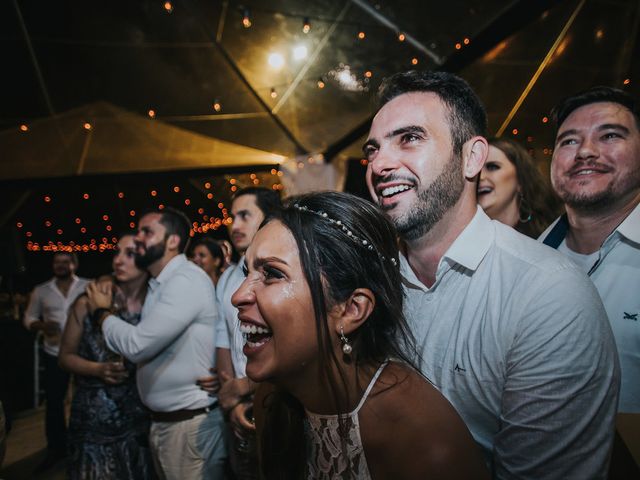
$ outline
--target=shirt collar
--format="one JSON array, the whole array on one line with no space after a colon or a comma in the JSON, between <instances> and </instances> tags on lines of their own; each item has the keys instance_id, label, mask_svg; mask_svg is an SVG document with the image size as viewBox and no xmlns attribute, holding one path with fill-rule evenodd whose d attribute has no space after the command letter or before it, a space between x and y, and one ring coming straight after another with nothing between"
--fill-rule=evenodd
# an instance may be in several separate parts
<instances>
[{"instance_id":1,"label":"shirt collar","mask_svg":"<svg viewBox=\"0 0 640 480\"><path fill-rule=\"evenodd\" d=\"M495 228L491 220L482 209L479 205L477 211L470 223L465 228L445 253L443 258L460 265L470 270L475 271L489 250L495 238Z\"/></svg>"},{"instance_id":2,"label":"shirt collar","mask_svg":"<svg viewBox=\"0 0 640 480\"><path fill-rule=\"evenodd\" d=\"M636 243L640 243L640 204L638 204L620 225L616 229L621 235Z\"/></svg>"},{"instance_id":3,"label":"shirt collar","mask_svg":"<svg viewBox=\"0 0 640 480\"><path fill-rule=\"evenodd\" d=\"M477 211L473 218L445 253L440 262L438 269L438 277L440 274L442 262L445 259L454 264L458 264L470 270L475 271L489 250L495 238L495 230L491 220L485 213L479 205ZM410 265L404 254L400 254L400 269L403 280L407 286L427 290L427 287L418 279Z\"/></svg>"},{"instance_id":4,"label":"shirt collar","mask_svg":"<svg viewBox=\"0 0 640 480\"><path fill-rule=\"evenodd\" d=\"M188 262L187 258L184 254L180 254L170 260L161 271L159 275L155 278L150 278L149 282L149 286L153 288L162 283L168 278L180 267Z\"/></svg>"}]
</instances>

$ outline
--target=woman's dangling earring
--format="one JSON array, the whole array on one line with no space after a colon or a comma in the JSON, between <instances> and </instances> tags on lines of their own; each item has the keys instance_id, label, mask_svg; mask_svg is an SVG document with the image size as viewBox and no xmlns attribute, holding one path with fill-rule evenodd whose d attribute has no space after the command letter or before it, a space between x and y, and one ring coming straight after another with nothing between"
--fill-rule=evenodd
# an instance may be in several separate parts
<instances>
[{"instance_id":1,"label":"woman's dangling earring","mask_svg":"<svg viewBox=\"0 0 640 480\"><path fill-rule=\"evenodd\" d=\"M521 191L519 194L520 198L519 213L519 222L524 224L532 220L533 216L533 213L531 208L526 201Z\"/></svg>"},{"instance_id":2,"label":"woman's dangling earring","mask_svg":"<svg viewBox=\"0 0 640 480\"><path fill-rule=\"evenodd\" d=\"M347 339L344 334L343 327L341 324L340 329L340 338L343 343L342 350L345 355L351 355L352 351L352 347L349 343L348 339Z\"/></svg>"}]
</instances>

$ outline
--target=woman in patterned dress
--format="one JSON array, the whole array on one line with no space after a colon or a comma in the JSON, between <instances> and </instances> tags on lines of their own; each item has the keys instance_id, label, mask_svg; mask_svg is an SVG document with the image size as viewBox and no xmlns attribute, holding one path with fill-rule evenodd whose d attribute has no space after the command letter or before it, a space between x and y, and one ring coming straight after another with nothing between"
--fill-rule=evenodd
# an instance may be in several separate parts
<instances>
[{"instance_id":1,"label":"woman in patterned dress","mask_svg":"<svg viewBox=\"0 0 640 480\"><path fill-rule=\"evenodd\" d=\"M106 345L101 330L95 326L88 312L87 298L84 294L73 304L64 332L60 350L59 362L62 367L75 375L76 389L72 403L68 434L68 446L69 450L68 471L69 478L73 480L94 480L147 479L154 478L152 462L148 445L149 417L138 396L135 379L135 365L110 351ZM113 262L113 277L105 278L100 281L113 281L116 287L113 307L118 310L120 317L133 324L138 323L146 291L147 274L136 266L134 233L121 236Z\"/></svg>"}]
</instances>

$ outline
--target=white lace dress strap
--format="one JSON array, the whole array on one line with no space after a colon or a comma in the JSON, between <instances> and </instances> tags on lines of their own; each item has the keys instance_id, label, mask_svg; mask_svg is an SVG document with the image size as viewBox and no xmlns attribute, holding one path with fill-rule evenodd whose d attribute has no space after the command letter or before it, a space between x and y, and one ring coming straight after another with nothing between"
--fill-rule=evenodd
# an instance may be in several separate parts
<instances>
[{"instance_id":1,"label":"white lace dress strap","mask_svg":"<svg viewBox=\"0 0 640 480\"><path fill-rule=\"evenodd\" d=\"M307 479L333 480L348 479L370 480L371 479L362 443L358 414L383 370L389 362L385 361L376 371L356 408L351 413L340 415L346 428L347 437L342 439L340 435L338 415L321 415L306 411L305 432L308 444L307 471Z\"/></svg>"}]
</instances>

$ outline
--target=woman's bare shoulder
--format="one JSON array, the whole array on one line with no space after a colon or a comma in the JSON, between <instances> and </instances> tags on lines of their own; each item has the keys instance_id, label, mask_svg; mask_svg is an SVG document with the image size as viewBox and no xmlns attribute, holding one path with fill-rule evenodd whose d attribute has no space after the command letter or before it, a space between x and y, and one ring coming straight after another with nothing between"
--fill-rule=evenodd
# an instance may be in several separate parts
<instances>
[{"instance_id":1,"label":"woman's bare shoulder","mask_svg":"<svg viewBox=\"0 0 640 480\"><path fill-rule=\"evenodd\" d=\"M465 425L453 407L439 391L419 373L407 365L392 361L383 371L370 396L360 412L361 435L372 475L376 471L374 478L384 478L395 470L394 478L441 478L484 478L484 467L478 448ZM397 472L398 465L403 465L403 472Z\"/></svg>"}]
</instances>

